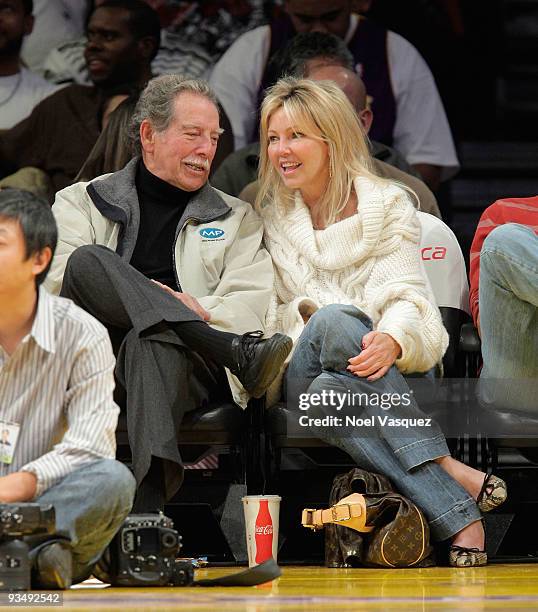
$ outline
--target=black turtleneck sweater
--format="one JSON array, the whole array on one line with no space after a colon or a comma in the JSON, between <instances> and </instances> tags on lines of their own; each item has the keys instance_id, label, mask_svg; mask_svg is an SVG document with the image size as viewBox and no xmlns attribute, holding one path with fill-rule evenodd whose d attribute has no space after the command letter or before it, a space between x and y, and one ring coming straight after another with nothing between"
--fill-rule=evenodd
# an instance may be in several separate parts
<instances>
[{"instance_id":1,"label":"black turtleneck sweater","mask_svg":"<svg viewBox=\"0 0 538 612\"><path fill-rule=\"evenodd\" d=\"M148 278L156 280L176 290L180 289L177 284L173 260L174 243L177 226L189 201L198 192L190 192L179 189L154 175L145 166L142 160L139 161L135 181L140 207L140 226L134 251L130 261L131 265L138 270Z\"/></svg>"}]
</instances>

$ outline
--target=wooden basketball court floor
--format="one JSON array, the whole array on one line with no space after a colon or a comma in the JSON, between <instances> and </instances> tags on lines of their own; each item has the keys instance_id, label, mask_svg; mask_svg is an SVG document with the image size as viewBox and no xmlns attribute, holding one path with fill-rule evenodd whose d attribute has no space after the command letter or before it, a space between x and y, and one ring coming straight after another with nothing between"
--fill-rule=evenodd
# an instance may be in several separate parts
<instances>
[{"instance_id":1,"label":"wooden basketball court floor","mask_svg":"<svg viewBox=\"0 0 538 612\"><path fill-rule=\"evenodd\" d=\"M284 566L282 576L274 582L256 587L229 588L201 587L177 588L110 588L94 580L76 586L63 594L63 610L122 610L127 612L172 610L209 612L281 612L327 610L410 610L414 611L437 610L502 610L506 612L529 609L538 609L538 564L507 564L468 569L436 568L400 570L368 569L330 569L319 567ZM196 578L214 577L234 572L238 568L209 568L196 571Z\"/></svg>"}]
</instances>

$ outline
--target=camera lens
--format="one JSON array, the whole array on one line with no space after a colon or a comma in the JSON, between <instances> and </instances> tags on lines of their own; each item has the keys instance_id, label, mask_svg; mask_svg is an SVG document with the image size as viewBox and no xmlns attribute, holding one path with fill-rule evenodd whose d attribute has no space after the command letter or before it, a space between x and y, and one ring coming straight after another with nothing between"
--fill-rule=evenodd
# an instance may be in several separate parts
<instances>
[{"instance_id":1,"label":"camera lens","mask_svg":"<svg viewBox=\"0 0 538 612\"><path fill-rule=\"evenodd\" d=\"M162 536L161 540L163 547L168 548L173 548L177 546L178 542L177 536L174 532L170 531L163 533Z\"/></svg>"}]
</instances>

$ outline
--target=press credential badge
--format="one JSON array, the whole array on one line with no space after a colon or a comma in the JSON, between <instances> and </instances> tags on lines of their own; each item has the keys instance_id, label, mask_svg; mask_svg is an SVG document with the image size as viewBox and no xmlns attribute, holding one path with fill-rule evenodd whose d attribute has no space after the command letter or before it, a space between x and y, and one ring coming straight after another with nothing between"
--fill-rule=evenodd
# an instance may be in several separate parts
<instances>
[{"instance_id":1,"label":"press credential badge","mask_svg":"<svg viewBox=\"0 0 538 612\"><path fill-rule=\"evenodd\" d=\"M6 464L11 464L16 446L17 441L20 431L20 425L16 423L4 421L0 421L0 462Z\"/></svg>"}]
</instances>

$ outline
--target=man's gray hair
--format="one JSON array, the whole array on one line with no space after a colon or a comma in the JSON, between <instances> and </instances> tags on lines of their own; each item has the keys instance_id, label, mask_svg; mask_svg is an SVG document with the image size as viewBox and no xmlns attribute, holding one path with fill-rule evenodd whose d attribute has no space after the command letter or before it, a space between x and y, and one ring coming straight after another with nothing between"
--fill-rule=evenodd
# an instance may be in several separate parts
<instances>
[{"instance_id":1,"label":"man's gray hair","mask_svg":"<svg viewBox=\"0 0 538 612\"><path fill-rule=\"evenodd\" d=\"M140 137L140 125L144 120L148 120L156 132L161 132L167 129L174 117L174 102L178 95L185 93L191 93L204 97L213 103L218 108L218 102L215 94L206 81L199 79L189 79L183 76L175 74L168 74L151 79L141 94L134 111L131 122L129 133L134 154L140 154L141 150Z\"/></svg>"}]
</instances>

